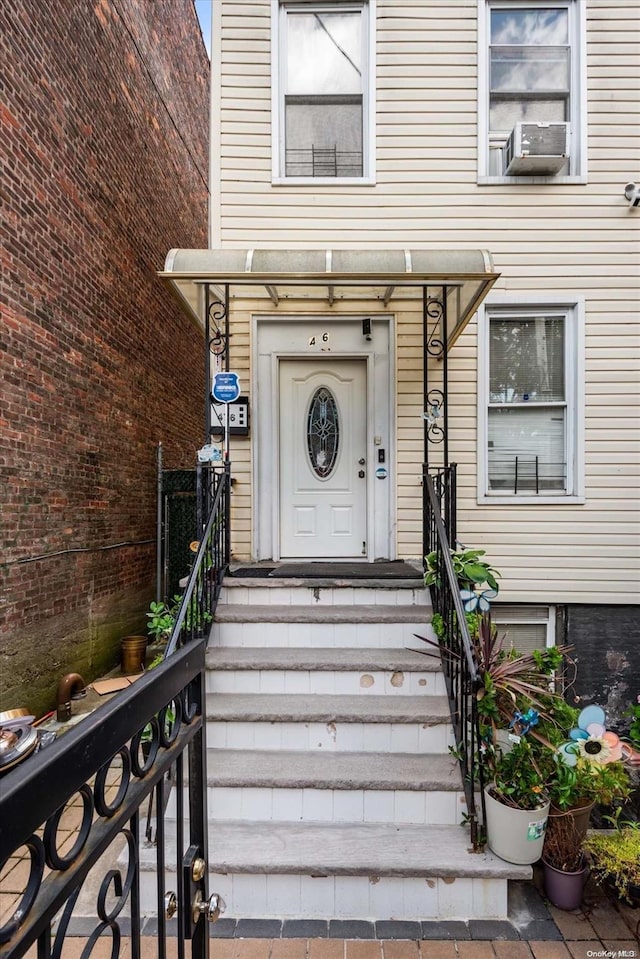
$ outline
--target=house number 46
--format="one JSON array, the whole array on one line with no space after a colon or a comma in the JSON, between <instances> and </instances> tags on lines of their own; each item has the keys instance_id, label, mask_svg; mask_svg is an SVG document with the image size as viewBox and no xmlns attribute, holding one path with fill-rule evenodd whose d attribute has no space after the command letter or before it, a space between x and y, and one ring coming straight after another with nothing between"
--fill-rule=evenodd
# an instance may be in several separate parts
<instances>
[{"instance_id":1,"label":"house number 46","mask_svg":"<svg viewBox=\"0 0 640 959\"><path fill-rule=\"evenodd\" d=\"M329 332L322 332L324 333L317 335L319 336L314 335L310 337L308 345L311 347L321 344L325 344L329 342Z\"/></svg>"}]
</instances>

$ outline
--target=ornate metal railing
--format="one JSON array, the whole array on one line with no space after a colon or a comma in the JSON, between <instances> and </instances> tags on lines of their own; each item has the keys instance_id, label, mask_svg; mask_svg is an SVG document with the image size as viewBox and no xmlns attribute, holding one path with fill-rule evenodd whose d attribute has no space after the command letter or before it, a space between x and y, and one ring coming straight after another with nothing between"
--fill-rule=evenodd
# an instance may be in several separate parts
<instances>
[{"instance_id":1,"label":"ornate metal railing","mask_svg":"<svg viewBox=\"0 0 640 959\"><path fill-rule=\"evenodd\" d=\"M38 957L60 959L67 936L77 934L78 914L82 915L83 956L89 956L99 938L110 937L112 959L119 955L123 937L129 937L133 959L140 957L142 937L153 936L152 950L162 959L167 955L167 934L174 931L177 956L207 957L209 936L205 918L216 919L220 904L208 891L207 787L205 721L205 650L211 621L229 556L229 466L212 478L213 503L164 660L58 738L16 766L0 780L0 875L11 878L12 866L21 874L14 900L0 917L0 955L5 959L19 959L36 943ZM154 843L146 842L141 819L151 801L155 812ZM173 785L176 815L166 815L168 791ZM140 882L145 871L151 874L152 882ZM171 876L172 890L166 889L166 875Z\"/></svg>"},{"instance_id":2,"label":"ornate metal railing","mask_svg":"<svg viewBox=\"0 0 640 959\"><path fill-rule=\"evenodd\" d=\"M451 557L451 544L456 544L456 468L453 464L433 474L423 468L423 506L424 554L437 553L436 565L440 573L437 582L430 587L433 611L439 618L437 632L457 747L456 754L461 766L471 838L475 851L483 846L484 801L482 765L476 762L482 748L477 703L477 693L480 683L475 652L465 617L463 604Z\"/></svg>"}]
</instances>

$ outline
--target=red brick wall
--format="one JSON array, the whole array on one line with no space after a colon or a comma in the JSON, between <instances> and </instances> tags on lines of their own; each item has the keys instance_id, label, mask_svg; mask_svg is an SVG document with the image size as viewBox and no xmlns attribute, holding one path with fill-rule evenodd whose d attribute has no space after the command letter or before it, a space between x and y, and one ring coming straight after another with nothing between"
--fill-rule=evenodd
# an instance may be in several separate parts
<instances>
[{"instance_id":1,"label":"red brick wall","mask_svg":"<svg viewBox=\"0 0 640 959\"><path fill-rule=\"evenodd\" d=\"M155 580L156 447L162 441L166 467L191 467L202 439L203 381L202 339L156 275L170 247L206 247L209 65L191 0L8 0L0 5L0 51L6 83L0 108L3 228L0 287L3 400L0 410L0 465L3 472L0 557L4 602L0 622L0 702L4 708L25 705L38 712L51 704L60 675L79 670L87 681L117 662L118 637L142 625Z\"/></svg>"}]
</instances>

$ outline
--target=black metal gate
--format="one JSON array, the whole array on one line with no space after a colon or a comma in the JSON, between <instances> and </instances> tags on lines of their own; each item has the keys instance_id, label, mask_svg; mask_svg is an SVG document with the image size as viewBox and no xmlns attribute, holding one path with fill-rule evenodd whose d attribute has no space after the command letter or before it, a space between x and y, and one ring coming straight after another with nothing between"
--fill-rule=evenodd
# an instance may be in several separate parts
<instances>
[{"instance_id":1,"label":"black metal gate","mask_svg":"<svg viewBox=\"0 0 640 959\"><path fill-rule=\"evenodd\" d=\"M199 538L197 518L197 474L194 470L161 470L161 529L159 533L161 540L161 566L162 572L161 583L162 595L158 598L166 602L180 591L179 583L193 562L193 555L190 551L190 544Z\"/></svg>"},{"instance_id":2,"label":"black metal gate","mask_svg":"<svg viewBox=\"0 0 640 959\"><path fill-rule=\"evenodd\" d=\"M119 956L123 938L130 938L133 959L140 957L143 937L153 936L155 953L162 959L167 955L167 936L176 936L178 959L187 955L204 959L208 956L208 920L216 919L223 903L208 892L208 861L205 708L205 652L209 627L229 557L229 466L210 477L213 502L164 660L51 744L8 771L0 782L0 871L7 871L13 860L24 876L17 900L0 920L0 956L18 959L36 942L38 959L60 959L66 937L77 932L77 906L82 903L83 959L89 956L99 938L110 937L112 959ZM155 822L151 843L142 823L151 804ZM171 789L173 804L166 804Z\"/></svg>"}]
</instances>

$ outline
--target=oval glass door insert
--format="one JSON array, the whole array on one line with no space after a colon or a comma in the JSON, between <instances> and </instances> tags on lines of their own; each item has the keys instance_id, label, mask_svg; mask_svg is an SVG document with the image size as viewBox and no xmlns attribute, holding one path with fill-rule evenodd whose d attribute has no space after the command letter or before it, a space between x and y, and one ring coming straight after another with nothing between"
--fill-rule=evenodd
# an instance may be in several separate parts
<instances>
[{"instance_id":1,"label":"oval glass door insert","mask_svg":"<svg viewBox=\"0 0 640 959\"><path fill-rule=\"evenodd\" d=\"M329 388L323 386L316 390L311 400L307 420L307 449L311 468L319 478L326 479L331 473L335 465L338 453L340 428L337 403Z\"/></svg>"}]
</instances>

